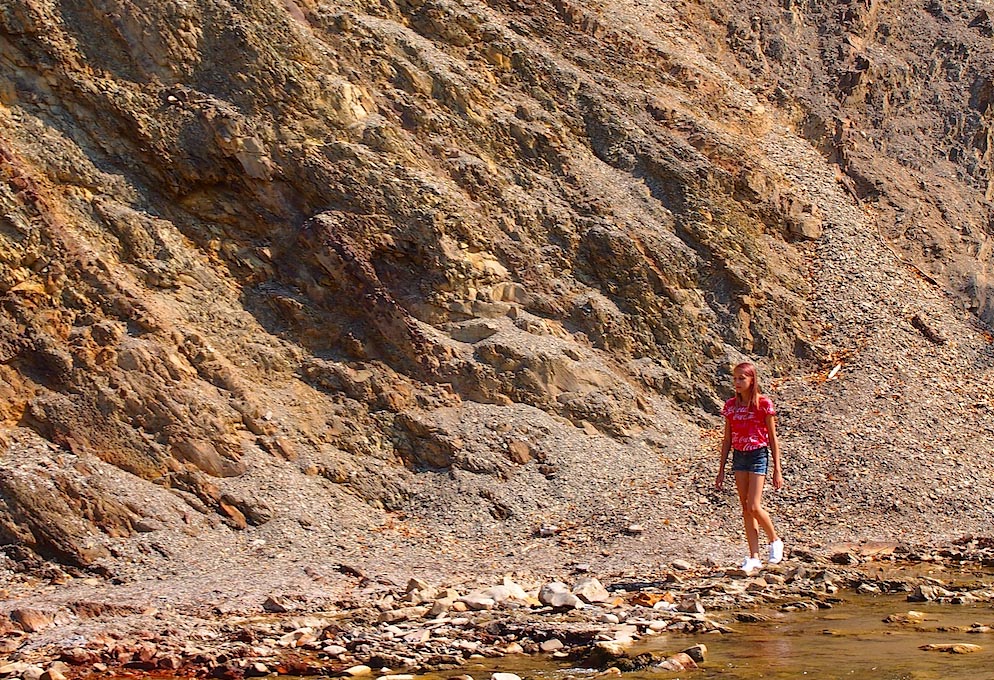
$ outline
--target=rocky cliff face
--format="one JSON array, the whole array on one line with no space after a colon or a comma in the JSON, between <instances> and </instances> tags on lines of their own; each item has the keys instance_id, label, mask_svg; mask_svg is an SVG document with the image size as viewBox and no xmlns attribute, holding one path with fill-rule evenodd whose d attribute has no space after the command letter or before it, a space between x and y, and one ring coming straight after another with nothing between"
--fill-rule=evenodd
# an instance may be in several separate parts
<instances>
[{"instance_id":1,"label":"rocky cliff face","mask_svg":"<svg viewBox=\"0 0 994 680\"><path fill-rule=\"evenodd\" d=\"M906 260L955 296L989 325L994 319L991 286L991 200L994 195L991 148L994 13L984 2L883 3L872 1L844 2L785 2L779 4L749 3L734 13L721 3L710 3L700 11L708 20L700 21L716 54L724 47L729 54L720 62L730 67L793 117L797 130L820 149L828 162L836 164L849 187L875 213L881 236Z\"/></svg>"},{"instance_id":2,"label":"rocky cliff face","mask_svg":"<svg viewBox=\"0 0 994 680\"><path fill-rule=\"evenodd\" d=\"M712 426L731 364L750 355L775 376L822 367L834 348L821 343L822 323L809 305L823 211L759 144L776 126L791 125L838 167L838 181L876 217L881 237L907 262L991 322L990 18L980 4L785 3L521 2L259 0L249 3L11 0L0 9L0 257L3 453L0 481L0 538L69 564L94 567L120 551L120 538L163 531L221 531L262 526L286 517L288 496L312 499L336 527L376 525L384 508L469 527L482 518L532 523L550 508L509 483L553 488L559 509L590 493L561 479L616 463L608 478L649 473L657 459L628 463L613 442L670 457L698 449L699 426ZM432 503L455 489L479 502L455 521ZM577 436L609 441L587 456L561 454Z\"/></svg>"}]
</instances>

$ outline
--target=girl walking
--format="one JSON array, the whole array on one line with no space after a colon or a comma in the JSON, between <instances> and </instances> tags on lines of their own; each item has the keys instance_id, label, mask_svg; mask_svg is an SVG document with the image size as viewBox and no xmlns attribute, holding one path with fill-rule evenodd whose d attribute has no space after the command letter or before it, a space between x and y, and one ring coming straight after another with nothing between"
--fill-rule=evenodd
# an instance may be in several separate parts
<instances>
[{"instance_id":1,"label":"girl walking","mask_svg":"<svg viewBox=\"0 0 994 680\"><path fill-rule=\"evenodd\" d=\"M762 505L762 496L771 458L774 488L779 490L783 485L780 460L780 454L775 425L775 407L771 399L761 393L755 365L744 361L733 368L733 384L735 396L726 402L722 411L725 421L720 464L715 484L718 489L723 488L728 453L732 450L732 468L742 512L749 552L740 568L748 573L763 567L759 551L759 528L763 530L767 538L770 564L779 563L783 558L783 543L777 534L769 514Z\"/></svg>"}]
</instances>

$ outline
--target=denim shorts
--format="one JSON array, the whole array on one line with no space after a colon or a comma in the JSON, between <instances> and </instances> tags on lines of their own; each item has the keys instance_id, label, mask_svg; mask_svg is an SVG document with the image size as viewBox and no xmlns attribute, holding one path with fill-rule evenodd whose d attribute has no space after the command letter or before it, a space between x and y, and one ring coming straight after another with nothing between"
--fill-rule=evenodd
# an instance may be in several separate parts
<instances>
[{"instance_id":1,"label":"denim shorts","mask_svg":"<svg viewBox=\"0 0 994 680\"><path fill-rule=\"evenodd\" d=\"M741 451L733 449L732 471L742 471L762 475L766 475L768 471L769 451L768 447L761 447L761 448L749 451Z\"/></svg>"}]
</instances>

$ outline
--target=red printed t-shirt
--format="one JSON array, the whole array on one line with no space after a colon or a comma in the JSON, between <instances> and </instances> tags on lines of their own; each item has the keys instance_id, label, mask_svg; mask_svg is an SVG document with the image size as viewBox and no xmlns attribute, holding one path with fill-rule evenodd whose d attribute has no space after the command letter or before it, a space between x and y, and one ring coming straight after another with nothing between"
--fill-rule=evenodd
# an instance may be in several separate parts
<instances>
[{"instance_id":1,"label":"red printed t-shirt","mask_svg":"<svg viewBox=\"0 0 994 680\"><path fill-rule=\"evenodd\" d=\"M758 410L752 410L749 405L740 406L736 404L736 397L727 400L721 412L730 425L731 433L731 445L733 449L741 451L752 451L769 445L769 434L766 424L766 415L775 415L776 411L773 402L768 397L760 396Z\"/></svg>"}]
</instances>

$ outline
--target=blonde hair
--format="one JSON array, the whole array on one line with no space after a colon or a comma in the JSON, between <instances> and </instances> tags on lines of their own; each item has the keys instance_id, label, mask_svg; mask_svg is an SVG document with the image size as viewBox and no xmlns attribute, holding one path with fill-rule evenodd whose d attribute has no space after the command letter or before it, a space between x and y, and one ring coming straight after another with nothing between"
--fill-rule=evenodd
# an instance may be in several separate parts
<instances>
[{"instance_id":1,"label":"blonde hair","mask_svg":"<svg viewBox=\"0 0 994 680\"><path fill-rule=\"evenodd\" d=\"M741 362L734 367L732 372L733 376L738 373L752 378L751 383L747 396L746 402L752 410L758 410L761 393L757 371L755 365L749 362Z\"/></svg>"}]
</instances>

